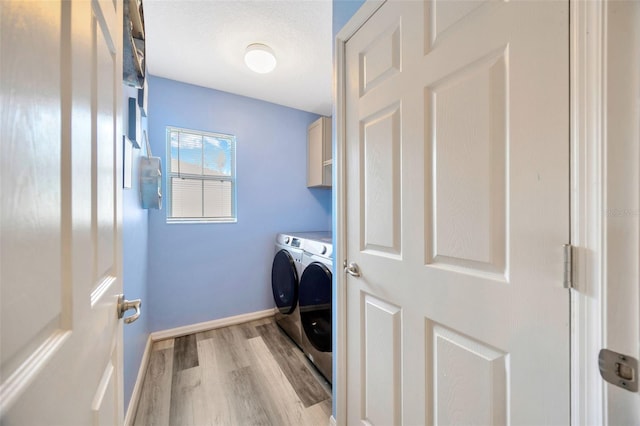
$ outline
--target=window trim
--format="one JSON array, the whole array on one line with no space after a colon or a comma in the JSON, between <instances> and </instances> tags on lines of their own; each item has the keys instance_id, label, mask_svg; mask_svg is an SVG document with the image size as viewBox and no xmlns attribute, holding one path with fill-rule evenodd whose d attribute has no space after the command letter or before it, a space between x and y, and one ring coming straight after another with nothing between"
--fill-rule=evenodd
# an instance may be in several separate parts
<instances>
[{"instance_id":1,"label":"window trim","mask_svg":"<svg viewBox=\"0 0 640 426\"><path fill-rule=\"evenodd\" d=\"M165 132L166 156L167 171L164 180L167 206L166 219L166 224L215 224L238 223L237 198L237 167L236 160L237 140L235 135L194 129L183 128L175 126L166 126ZM171 172L171 133L176 131L182 133L187 133L196 134L200 136L209 136L215 138L222 138L231 140L233 144L233 148L231 151L231 176L210 176L203 174L181 173ZM174 217L170 216L172 209L172 200L171 179L180 177L191 178L195 180L208 181L226 181L231 182L232 189L231 192L231 205L232 217Z\"/></svg>"}]
</instances>

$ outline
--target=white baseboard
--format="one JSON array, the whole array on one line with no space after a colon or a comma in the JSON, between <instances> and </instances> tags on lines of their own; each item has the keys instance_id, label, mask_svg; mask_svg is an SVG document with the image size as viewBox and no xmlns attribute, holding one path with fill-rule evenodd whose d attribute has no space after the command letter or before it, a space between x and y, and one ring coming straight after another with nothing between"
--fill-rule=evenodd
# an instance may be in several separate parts
<instances>
[{"instance_id":1,"label":"white baseboard","mask_svg":"<svg viewBox=\"0 0 640 426\"><path fill-rule=\"evenodd\" d=\"M171 329L153 332L150 336L151 340L156 341L179 337L186 335L209 330L228 326L273 316L275 313L275 307L267 310L250 313L209 321L194 324Z\"/></svg>"},{"instance_id":2,"label":"white baseboard","mask_svg":"<svg viewBox=\"0 0 640 426\"><path fill-rule=\"evenodd\" d=\"M133 423L139 402L142 388L150 357L152 344L151 336L149 336L146 343L136 380L128 406L124 421L124 426L131 426Z\"/></svg>"},{"instance_id":3,"label":"white baseboard","mask_svg":"<svg viewBox=\"0 0 640 426\"><path fill-rule=\"evenodd\" d=\"M337 426L337 423L335 418L332 414L332 416L330 416L329 423L330 426Z\"/></svg>"}]
</instances>

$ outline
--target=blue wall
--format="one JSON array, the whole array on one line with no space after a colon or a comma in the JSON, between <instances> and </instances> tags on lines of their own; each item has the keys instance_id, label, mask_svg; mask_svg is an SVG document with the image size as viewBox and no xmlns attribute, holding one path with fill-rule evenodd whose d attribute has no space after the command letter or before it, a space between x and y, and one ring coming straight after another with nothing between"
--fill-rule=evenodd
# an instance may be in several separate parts
<instances>
[{"instance_id":1,"label":"blue wall","mask_svg":"<svg viewBox=\"0 0 640 426\"><path fill-rule=\"evenodd\" d=\"M335 43L335 38L337 34L361 6L366 1L362 0L333 0L332 7L332 28L333 40Z\"/></svg>"},{"instance_id":2,"label":"blue wall","mask_svg":"<svg viewBox=\"0 0 640 426\"><path fill-rule=\"evenodd\" d=\"M278 232L328 230L331 225L331 191L326 189L307 189L306 184L306 128L318 117L313 114L249 98L151 76L149 98L149 135L153 154L162 157L163 169L166 165L166 126L233 134L237 139L237 223L203 224L166 224L166 205L159 211L149 211L148 309L150 329L156 331L267 309L273 306L270 284L270 276L275 236Z\"/></svg>"},{"instance_id":3,"label":"blue wall","mask_svg":"<svg viewBox=\"0 0 640 426\"><path fill-rule=\"evenodd\" d=\"M129 299L141 298L143 302L142 309L142 314L136 322L124 326L124 396L125 410L127 409L135 383L149 333L148 318L149 318L147 286L147 253L148 231L148 211L141 208L139 190L138 170L140 156L144 153L144 149L133 149L132 164L132 188L123 190L123 284L125 296ZM126 129L128 104L128 97L137 97L137 90L126 86L123 90L123 129Z\"/></svg>"}]
</instances>

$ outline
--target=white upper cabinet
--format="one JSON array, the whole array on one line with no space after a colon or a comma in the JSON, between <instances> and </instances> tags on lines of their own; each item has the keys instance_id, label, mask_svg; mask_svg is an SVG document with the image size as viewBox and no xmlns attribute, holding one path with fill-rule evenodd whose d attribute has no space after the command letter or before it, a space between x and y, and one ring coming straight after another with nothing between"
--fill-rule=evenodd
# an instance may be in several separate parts
<instances>
[{"instance_id":1,"label":"white upper cabinet","mask_svg":"<svg viewBox=\"0 0 640 426\"><path fill-rule=\"evenodd\" d=\"M307 176L307 187L331 187L332 171L332 154L331 131L331 118L327 117L321 117L309 126L307 135L308 149Z\"/></svg>"}]
</instances>

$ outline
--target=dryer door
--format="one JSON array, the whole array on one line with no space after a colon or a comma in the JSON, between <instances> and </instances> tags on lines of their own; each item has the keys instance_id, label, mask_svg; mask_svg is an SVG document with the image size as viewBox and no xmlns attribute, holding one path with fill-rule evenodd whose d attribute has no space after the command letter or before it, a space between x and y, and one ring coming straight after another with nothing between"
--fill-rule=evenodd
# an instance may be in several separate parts
<instances>
[{"instance_id":1,"label":"dryer door","mask_svg":"<svg viewBox=\"0 0 640 426\"><path fill-rule=\"evenodd\" d=\"M294 260L288 251L281 249L276 253L272 267L272 290L275 302L277 307L281 313L286 315L291 314L295 310L298 299L298 276Z\"/></svg>"},{"instance_id":2,"label":"dryer door","mask_svg":"<svg viewBox=\"0 0 640 426\"><path fill-rule=\"evenodd\" d=\"M314 348L322 352L332 352L332 272L323 264L318 262L314 262L305 268L300 281L299 300L301 322L303 326L304 332Z\"/></svg>"}]
</instances>

